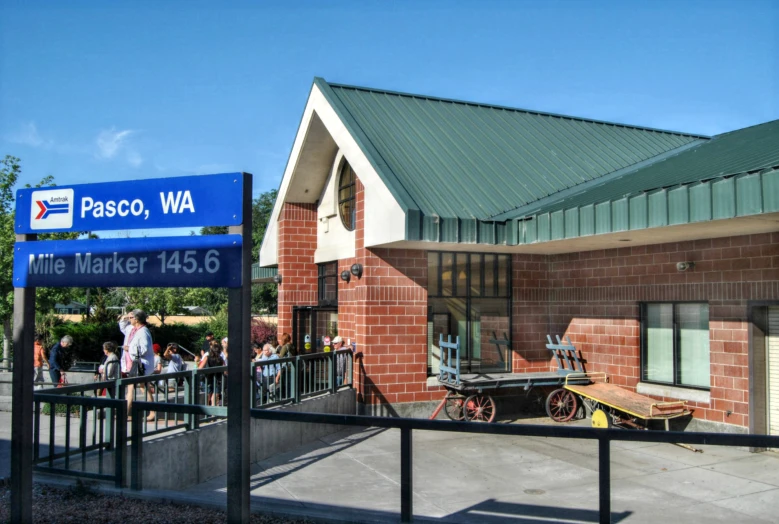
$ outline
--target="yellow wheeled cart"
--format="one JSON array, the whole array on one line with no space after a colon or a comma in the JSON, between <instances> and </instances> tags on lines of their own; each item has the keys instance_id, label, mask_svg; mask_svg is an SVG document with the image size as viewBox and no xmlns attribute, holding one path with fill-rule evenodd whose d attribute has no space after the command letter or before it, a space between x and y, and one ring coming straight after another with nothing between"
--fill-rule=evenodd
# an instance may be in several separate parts
<instances>
[{"instance_id":1,"label":"yellow wheeled cart","mask_svg":"<svg viewBox=\"0 0 779 524\"><path fill-rule=\"evenodd\" d=\"M690 415L691 411L684 401L662 402L608 383L606 373L573 373L566 376L564 386L550 395L546 410L552 419L558 421L569 420L581 402L592 415L592 427L603 427L617 426L646 429L650 420L662 420L667 431L671 419Z\"/></svg>"}]
</instances>

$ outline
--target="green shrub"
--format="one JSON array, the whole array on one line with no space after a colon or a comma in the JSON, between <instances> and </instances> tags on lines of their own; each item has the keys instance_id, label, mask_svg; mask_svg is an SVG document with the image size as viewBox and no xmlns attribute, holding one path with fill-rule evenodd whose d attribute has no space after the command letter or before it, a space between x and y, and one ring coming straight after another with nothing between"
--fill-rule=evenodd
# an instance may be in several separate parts
<instances>
[{"instance_id":1,"label":"green shrub","mask_svg":"<svg viewBox=\"0 0 779 524\"><path fill-rule=\"evenodd\" d=\"M55 416L65 416L67 411L67 404L55 404ZM50 403L41 403L41 415L51 415L51 407ZM76 405L71 405L70 408L71 416L76 416L77 418L80 414L80 406ZM85 408L88 410L91 408Z\"/></svg>"},{"instance_id":2,"label":"green shrub","mask_svg":"<svg viewBox=\"0 0 779 524\"><path fill-rule=\"evenodd\" d=\"M70 335L74 341L74 346L67 352L70 360L93 362L100 361L103 357L102 344L107 341L112 341L119 345L123 344L124 336L119 329L117 322L112 321L105 323L80 323L66 322L49 328L48 336L51 342L50 346L57 342L65 335ZM175 342L197 354L201 346L204 335L210 328L210 323L204 322L195 325L171 324L160 326L148 325L154 341L164 349L169 342ZM187 354L183 352L182 357Z\"/></svg>"},{"instance_id":3,"label":"green shrub","mask_svg":"<svg viewBox=\"0 0 779 524\"><path fill-rule=\"evenodd\" d=\"M58 342L63 336L68 335L74 339L74 345L68 349L68 357L72 360L94 362L99 361L103 358L102 344L107 341L112 341L121 346L124 338L116 322L105 323L101 324L66 322L60 325L51 328L50 332L52 344Z\"/></svg>"}]
</instances>

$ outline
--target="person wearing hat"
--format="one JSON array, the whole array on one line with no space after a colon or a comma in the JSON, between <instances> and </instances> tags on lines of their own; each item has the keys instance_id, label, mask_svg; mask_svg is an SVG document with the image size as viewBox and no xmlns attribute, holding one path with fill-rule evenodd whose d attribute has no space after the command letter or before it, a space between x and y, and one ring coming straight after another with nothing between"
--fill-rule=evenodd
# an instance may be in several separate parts
<instances>
[{"instance_id":1,"label":"person wearing hat","mask_svg":"<svg viewBox=\"0 0 779 524\"><path fill-rule=\"evenodd\" d=\"M154 355L154 367L153 374L162 374L162 358L160 357L161 347L159 343L153 343L152 347Z\"/></svg>"},{"instance_id":2,"label":"person wearing hat","mask_svg":"<svg viewBox=\"0 0 779 524\"><path fill-rule=\"evenodd\" d=\"M336 352L335 359L336 357L336 369L337 387L343 385L346 380L346 376L348 367L348 363L352 357L352 349L351 345L345 346L342 336L336 336L332 341L333 347L333 351ZM338 353L338 351L342 351L342 353ZM348 352L341 350L348 350Z\"/></svg>"},{"instance_id":3,"label":"person wearing hat","mask_svg":"<svg viewBox=\"0 0 779 524\"><path fill-rule=\"evenodd\" d=\"M202 345L202 352L200 353L206 353L210 350L211 344L211 343L214 339L214 333L211 331L207 331L209 332L206 332L204 341Z\"/></svg>"}]
</instances>

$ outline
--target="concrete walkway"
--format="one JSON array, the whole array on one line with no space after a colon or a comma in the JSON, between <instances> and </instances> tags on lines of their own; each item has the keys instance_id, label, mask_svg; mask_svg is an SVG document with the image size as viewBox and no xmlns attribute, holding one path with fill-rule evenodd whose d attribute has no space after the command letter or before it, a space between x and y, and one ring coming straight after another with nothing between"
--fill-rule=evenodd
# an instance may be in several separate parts
<instances>
[{"instance_id":1,"label":"concrete walkway","mask_svg":"<svg viewBox=\"0 0 779 524\"><path fill-rule=\"evenodd\" d=\"M598 522L598 501L597 444L591 441L427 432L414 432L414 514L417 521L499 523ZM612 443L612 522L646 523L663 521L689 523L776 522L779 511L779 454L769 452L754 454L741 449L707 446L698 454L670 444L616 442ZM397 522L400 508L400 436L397 430L349 429L299 449L252 466L252 509L287 515L304 515L329 521ZM184 491L139 493L123 490L126 495L224 507L226 500L226 477L218 477ZM0 469L8 471L7 442L10 437L10 413L6 422L0 413ZM548 423L548 419L521 420L521 423Z\"/></svg>"},{"instance_id":2,"label":"concrete walkway","mask_svg":"<svg viewBox=\"0 0 779 524\"><path fill-rule=\"evenodd\" d=\"M592 441L427 432L414 432L414 519L453 522L598 522L597 443ZM615 442L612 449L612 522L646 523L662 521L691 523L776 522L779 511L779 455L771 452L754 454L741 449L707 446L699 454L671 444ZM279 455L252 467L252 503L254 508L340 520L397 521L400 508L400 433L395 430L366 429L361 431L347 430L290 453ZM179 494L197 500L225 501L225 477L218 477ZM544 424L548 419L531 421Z\"/></svg>"}]
</instances>

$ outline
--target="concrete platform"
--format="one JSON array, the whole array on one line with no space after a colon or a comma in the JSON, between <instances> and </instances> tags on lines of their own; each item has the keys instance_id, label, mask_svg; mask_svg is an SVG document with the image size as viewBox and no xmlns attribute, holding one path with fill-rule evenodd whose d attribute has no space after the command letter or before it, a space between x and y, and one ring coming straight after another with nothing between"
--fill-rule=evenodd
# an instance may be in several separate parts
<instances>
[{"instance_id":1,"label":"concrete platform","mask_svg":"<svg viewBox=\"0 0 779 524\"><path fill-rule=\"evenodd\" d=\"M414 521L471 523L598 522L597 443L581 440L419 432L414 432ZM640 523L671 522L690 523L775 522L779 509L779 454L770 452L754 454L742 449L705 446L699 454L674 445L615 441L612 448L612 522ZM252 466L252 509L268 513L307 516L316 520L336 522L398 522L400 506L400 436L398 430L348 429L323 438L288 453L277 455ZM224 475L182 491L122 492L127 496L220 507L226 504L226 480ZM5 424L0 413L0 451L7 452L11 416ZM509 423L551 423L545 418L514 421ZM7 469L7 454L0 461L1 466ZM54 479L65 484L72 480Z\"/></svg>"},{"instance_id":2,"label":"concrete platform","mask_svg":"<svg viewBox=\"0 0 779 524\"><path fill-rule=\"evenodd\" d=\"M598 522L597 443L591 441L426 432L414 432L414 519L453 522ZM646 523L662 521L687 522L775 522L779 509L779 454L769 452L756 454L740 449L706 445L700 454L669 444L614 442L612 452L612 522ZM400 508L400 434L397 430L349 429L292 452L260 462L252 468L252 504L255 509L340 521L386 522L397 521ZM179 493L180 498L226 502L225 477L219 477ZM522 423L549 423L547 419L518 421Z\"/></svg>"}]
</instances>

